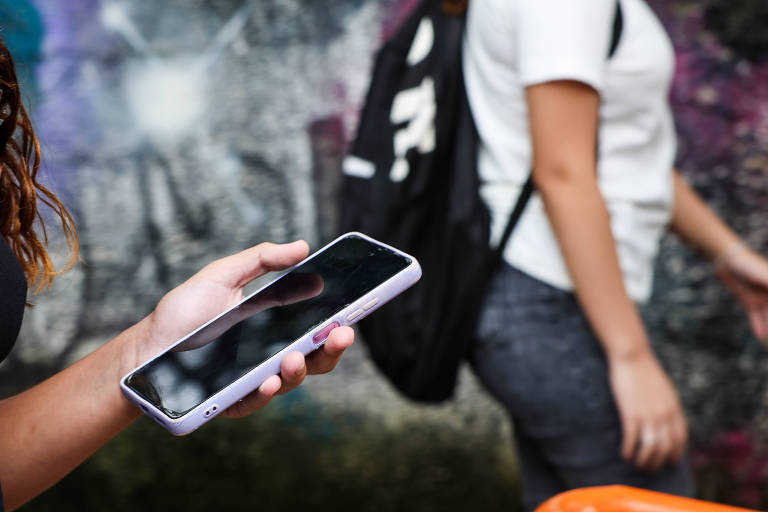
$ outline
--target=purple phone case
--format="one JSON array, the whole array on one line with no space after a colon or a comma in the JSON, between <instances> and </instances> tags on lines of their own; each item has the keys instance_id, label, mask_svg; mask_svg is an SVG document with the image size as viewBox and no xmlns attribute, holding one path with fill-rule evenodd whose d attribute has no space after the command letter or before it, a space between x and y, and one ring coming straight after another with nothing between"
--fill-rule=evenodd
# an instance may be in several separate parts
<instances>
[{"instance_id":1,"label":"purple phone case","mask_svg":"<svg viewBox=\"0 0 768 512\"><path fill-rule=\"evenodd\" d=\"M340 326L353 324L371 313L418 281L421 276L421 267L414 257L361 233L353 232L344 234L317 251L295 266L282 273L278 277L243 299L240 304L305 262L310 260L343 238L354 235L408 257L413 261L410 265L356 300L320 324L318 328L304 335L287 346L282 350L180 417L175 419L168 416L126 385L126 380L136 371L182 342L229 311L225 311L171 345L164 351L140 365L121 379L120 386L126 397L133 402L147 415L151 417L174 435L182 435L190 433L256 389L269 377L279 373L282 359L288 352L297 351L307 355L321 346L326 340L322 336L317 341L312 338L336 321ZM379 301L365 310L361 309L375 299ZM352 318L353 312L362 311Z\"/></svg>"}]
</instances>

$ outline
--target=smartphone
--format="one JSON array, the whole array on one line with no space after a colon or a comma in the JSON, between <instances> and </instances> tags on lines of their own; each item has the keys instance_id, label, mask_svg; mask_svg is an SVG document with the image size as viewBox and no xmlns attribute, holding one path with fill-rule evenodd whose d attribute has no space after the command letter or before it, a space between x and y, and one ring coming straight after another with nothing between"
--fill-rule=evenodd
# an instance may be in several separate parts
<instances>
[{"instance_id":1,"label":"smartphone","mask_svg":"<svg viewBox=\"0 0 768 512\"><path fill-rule=\"evenodd\" d=\"M256 389L269 377L279 373L281 360L288 352L297 351L307 355L321 346L333 328L355 323L418 281L421 276L421 268L414 257L360 233L347 233L334 240L247 297L241 302L180 339L166 350L129 373L121 381L122 392L144 412L173 434L183 435L193 431Z\"/></svg>"}]
</instances>

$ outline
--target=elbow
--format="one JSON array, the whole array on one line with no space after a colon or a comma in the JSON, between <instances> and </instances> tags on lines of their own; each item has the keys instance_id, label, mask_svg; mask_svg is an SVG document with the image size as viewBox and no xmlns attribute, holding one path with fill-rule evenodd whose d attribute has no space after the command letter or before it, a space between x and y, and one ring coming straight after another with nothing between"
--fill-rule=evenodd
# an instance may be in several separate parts
<instances>
[{"instance_id":1,"label":"elbow","mask_svg":"<svg viewBox=\"0 0 768 512\"><path fill-rule=\"evenodd\" d=\"M532 177L536 189L545 201L549 197L556 197L562 194L569 196L576 194L580 194L597 187L596 172L594 166L580 166L564 163L547 163L535 165Z\"/></svg>"}]
</instances>

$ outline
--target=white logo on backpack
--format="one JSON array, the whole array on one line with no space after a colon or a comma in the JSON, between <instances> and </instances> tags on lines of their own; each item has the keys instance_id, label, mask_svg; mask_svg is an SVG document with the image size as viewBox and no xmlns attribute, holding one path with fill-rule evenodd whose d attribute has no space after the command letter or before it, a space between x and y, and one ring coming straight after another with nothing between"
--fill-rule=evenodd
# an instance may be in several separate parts
<instances>
[{"instance_id":1,"label":"white logo on backpack","mask_svg":"<svg viewBox=\"0 0 768 512\"><path fill-rule=\"evenodd\" d=\"M400 182L408 176L410 169L405 156L409 149L416 148L422 153L429 153L435 149L435 120L436 108L434 83L431 77L425 77L419 86L399 92L394 99L390 115L390 119L393 124L397 124L408 121L407 125L395 133L394 140L394 152L395 158L390 173L390 179L395 182ZM421 20L406 60L410 66L416 65L428 55L434 45L434 33L432 23L428 17Z\"/></svg>"}]
</instances>

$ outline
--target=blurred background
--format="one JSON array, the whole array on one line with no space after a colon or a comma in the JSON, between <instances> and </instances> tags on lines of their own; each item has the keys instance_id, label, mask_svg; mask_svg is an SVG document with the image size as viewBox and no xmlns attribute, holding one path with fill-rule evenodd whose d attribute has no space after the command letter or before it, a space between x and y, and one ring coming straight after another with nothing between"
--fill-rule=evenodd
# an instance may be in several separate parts
<instances>
[{"instance_id":1,"label":"blurred background","mask_svg":"<svg viewBox=\"0 0 768 512\"><path fill-rule=\"evenodd\" d=\"M44 181L56 191L78 219L83 262L34 299L15 349L0 369L0 396L20 391L84 355L151 311L160 296L211 260L262 241L308 240L314 249L335 236L336 190L342 158L354 131L375 50L415 3L411 0L0 0L0 32L13 52L44 153ZM489 400L465 368L455 400L439 406L418 406L402 400L370 365L362 343L355 344L332 375L315 378L246 421L214 421L192 435L176 439L144 417L59 484L26 506L25 510L229 510L252 507L283 511L308 505L321 510L518 510L518 484L510 426L499 408ZM754 508L768 508L768 352L751 335L744 315L712 275L710 264L671 237L665 240L657 268L654 304L644 311L658 352L679 387L692 430L691 453L701 498ZM768 252L768 31L768 4L763 0L654 0L649 2L669 31L677 51L677 72L671 96L679 135L678 165L698 191L755 249Z\"/></svg>"}]
</instances>

